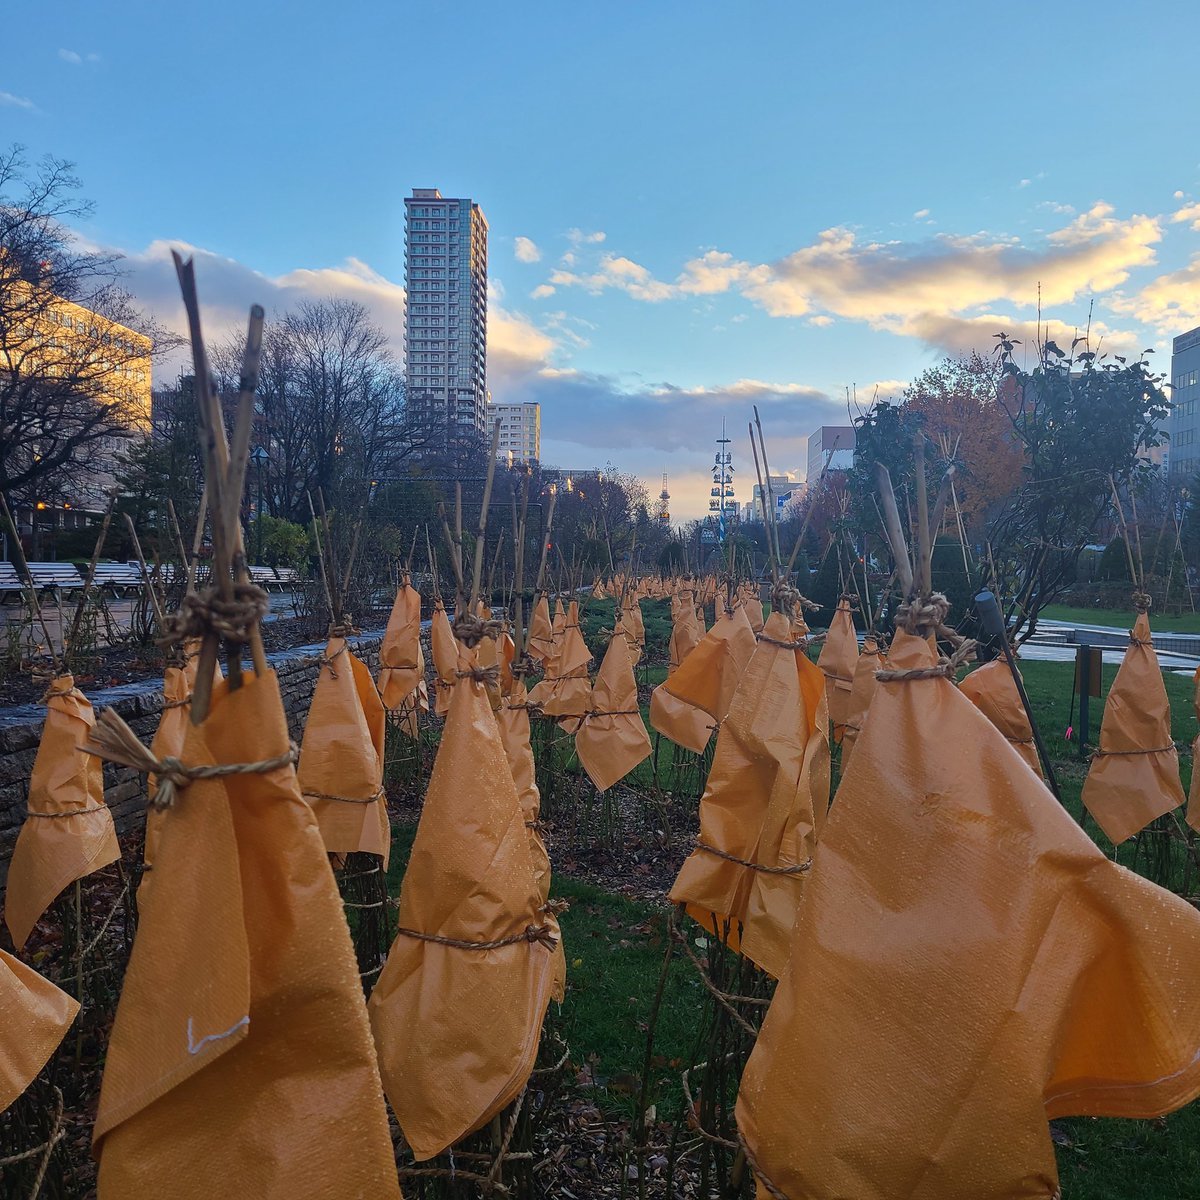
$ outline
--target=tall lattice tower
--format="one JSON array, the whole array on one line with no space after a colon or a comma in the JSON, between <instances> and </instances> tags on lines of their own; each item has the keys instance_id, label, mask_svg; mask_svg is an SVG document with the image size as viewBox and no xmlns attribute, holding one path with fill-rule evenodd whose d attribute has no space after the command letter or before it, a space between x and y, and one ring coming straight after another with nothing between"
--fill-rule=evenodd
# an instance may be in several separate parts
<instances>
[{"instance_id":1,"label":"tall lattice tower","mask_svg":"<svg viewBox=\"0 0 1200 1200\"><path fill-rule=\"evenodd\" d=\"M720 542L724 541L730 524L737 520L737 507L733 482L734 469L732 465L732 457L729 447L731 440L726 436L725 419L722 423L722 435L718 440L712 471L713 484L710 494L710 515L717 518Z\"/></svg>"},{"instance_id":2,"label":"tall lattice tower","mask_svg":"<svg viewBox=\"0 0 1200 1200\"><path fill-rule=\"evenodd\" d=\"M669 507L670 495L668 488L667 474L663 473L663 480L662 489L659 495L658 504L656 511L656 518L662 525L670 525L670 509Z\"/></svg>"}]
</instances>

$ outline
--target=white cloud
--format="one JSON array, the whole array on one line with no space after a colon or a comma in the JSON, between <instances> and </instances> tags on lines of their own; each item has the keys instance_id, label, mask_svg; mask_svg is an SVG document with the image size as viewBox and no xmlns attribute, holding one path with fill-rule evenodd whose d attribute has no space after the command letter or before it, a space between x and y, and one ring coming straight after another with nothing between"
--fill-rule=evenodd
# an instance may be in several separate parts
<instances>
[{"instance_id":1,"label":"white cloud","mask_svg":"<svg viewBox=\"0 0 1200 1200\"><path fill-rule=\"evenodd\" d=\"M532 298L537 299L545 298L555 294L556 288L547 284L543 284L534 288L530 294Z\"/></svg>"},{"instance_id":2,"label":"white cloud","mask_svg":"<svg viewBox=\"0 0 1200 1200\"><path fill-rule=\"evenodd\" d=\"M624 256L606 254L601 257L596 272L581 274L560 269L553 271L548 282L555 286L579 286L594 295L611 288L623 291L635 299L651 302L658 302L671 298L674 293L672 286L654 278L647 268Z\"/></svg>"},{"instance_id":3,"label":"white cloud","mask_svg":"<svg viewBox=\"0 0 1200 1200\"><path fill-rule=\"evenodd\" d=\"M595 231L587 232L575 227L567 230L566 237L574 246L603 243L606 239L606 233L602 231Z\"/></svg>"},{"instance_id":4,"label":"white cloud","mask_svg":"<svg viewBox=\"0 0 1200 1200\"><path fill-rule=\"evenodd\" d=\"M524 263L535 263L541 260L541 252L537 245L529 238L522 236L517 236L514 243L514 253L517 261Z\"/></svg>"},{"instance_id":5,"label":"white cloud","mask_svg":"<svg viewBox=\"0 0 1200 1200\"><path fill-rule=\"evenodd\" d=\"M1200 232L1200 202L1194 202L1184 206L1172 214L1171 219L1172 223L1180 223L1187 222L1192 230Z\"/></svg>"},{"instance_id":6,"label":"white cloud","mask_svg":"<svg viewBox=\"0 0 1200 1200\"><path fill-rule=\"evenodd\" d=\"M5 91L0 91L0 106L4 106L15 107L27 111L34 112L38 111L37 107L32 100L25 97L16 95Z\"/></svg>"},{"instance_id":7,"label":"white cloud","mask_svg":"<svg viewBox=\"0 0 1200 1200\"><path fill-rule=\"evenodd\" d=\"M930 216L930 208L923 208L913 213L913 219L923 219Z\"/></svg>"},{"instance_id":8,"label":"white cloud","mask_svg":"<svg viewBox=\"0 0 1200 1200\"><path fill-rule=\"evenodd\" d=\"M1019 180L1017 187L1022 188L1027 188L1032 183L1031 179L1027 178L1023 178Z\"/></svg>"},{"instance_id":9,"label":"white cloud","mask_svg":"<svg viewBox=\"0 0 1200 1200\"><path fill-rule=\"evenodd\" d=\"M78 52L68 49L59 48L58 53L58 57L62 60L73 65L81 65L83 61L82 57Z\"/></svg>"}]
</instances>

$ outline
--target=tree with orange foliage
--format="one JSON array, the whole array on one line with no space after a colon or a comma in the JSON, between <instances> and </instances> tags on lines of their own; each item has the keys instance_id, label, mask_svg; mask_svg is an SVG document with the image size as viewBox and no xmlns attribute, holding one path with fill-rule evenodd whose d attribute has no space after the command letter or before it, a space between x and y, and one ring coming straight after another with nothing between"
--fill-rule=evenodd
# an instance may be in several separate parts
<instances>
[{"instance_id":1,"label":"tree with orange foliage","mask_svg":"<svg viewBox=\"0 0 1200 1200\"><path fill-rule=\"evenodd\" d=\"M1025 450L1014 435L1010 416L997 400L1000 365L973 352L968 358L947 359L922 373L905 390L902 403L910 415L919 416L922 428L946 460L956 463L955 485L961 512L969 533L979 534L988 515L1019 486Z\"/></svg>"}]
</instances>

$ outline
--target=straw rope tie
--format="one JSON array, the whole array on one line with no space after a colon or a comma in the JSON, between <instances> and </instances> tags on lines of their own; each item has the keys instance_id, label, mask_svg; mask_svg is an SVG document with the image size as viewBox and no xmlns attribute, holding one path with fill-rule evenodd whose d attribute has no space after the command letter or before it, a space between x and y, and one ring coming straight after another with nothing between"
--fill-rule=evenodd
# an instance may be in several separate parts
<instances>
[{"instance_id":1,"label":"straw rope tie","mask_svg":"<svg viewBox=\"0 0 1200 1200\"><path fill-rule=\"evenodd\" d=\"M1140 590L1134 592L1131 598L1133 607L1137 613L1142 614L1148 613L1152 604L1152 595Z\"/></svg>"},{"instance_id":2,"label":"straw rope tie","mask_svg":"<svg viewBox=\"0 0 1200 1200\"><path fill-rule=\"evenodd\" d=\"M449 938L441 935L429 934L403 927L397 929L398 934L414 939L466 950L486 951L526 942L540 944L552 951L557 945L557 940L549 926L529 924L521 933L503 938L480 942L462 939Z\"/></svg>"},{"instance_id":3,"label":"straw rope tie","mask_svg":"<svg viewBox=\"0 0 1200 1200\"><path fill-rule=\"evenodd\" d=\"M184 594L178 611L164 618L162 636L156 640L160 646L171 647L192 638L202 638L210 633L215 633L228 643L245 644L250 641L252 633L270 608L266 591L253 583L233 583L233 597L225 600L214 585L199 592Z\"/></svg>"},{"instance_id":4,"label":"straw rope tie","mask_svg":"<svg viewBox=\"0 0 1200 1200\"><path fill-rule=\"evenodd\" d=\"M498 683L499 677L499 667L495 665L489 666L475 666L465 670L455 670L455 679L464 679L468 678L475 682L494 685Z\"/></svg>"},{"instance_id":5,"label":"straw rope tie","mask_svg":"<svg viewBox=\"0 0 1200 1200\"><path fill-rule=\"evenodd\" d=\"M343 645L331 655L322 654L317 657L321 668L328 668L330 672L331 677L335 679L339 678L334 664L339 657L348 652L348 645L343 641ZM333 633L331 632L331 637L338 636L342 636Z\"/></svg>"},{"instance_id":6,"label":"straw rope tie","mask_svg":"<svg viewBox=\"0 0 1200 1200\"><path fill-rule=\"evenodd\" d=\"M193 695L190 691L186 696L180 699L163 702L162 709L164 711L172 709L187 707L192 701Z\"/></svg>"},{"instance_id":7,"label":"straw rope tie","mask_svg":"<svg viewBox=\"0 0 1200 1200\"><path fill-rule=\"evenodd\" d=\"M27 810L26 817L44 819L61 819L106 810L108 805L102 803L97 805L55 813L46 813Z\"/></svg>"},{"instance_id":8,"label":"straw rope tie","mask_svg":"<svg viewBox=\"0 0 1200 1200\"><path fill-rule=\"evenodd\" d=\"M1092 757L1128 756L1147 755L1176 751L1177 747L1172 743L1166 746L1146 749L1116 750L1107 750L1099 748L1093 751Z\"/></svg>"},{"instance_id":9,"label":"straw rope tie","mask_svg":"<svg viewBox=\"0 0 1200 1200\"><path fill-rule=\"evenodd\" d=\"M738 857L697 839L694 847L726 860L762 873L781 875L797 875L809 872L812 864L811 858L802 863L791 866L769 866Z\"/></svg>"},{"instance_id":10,"label":"straw rope tie","mask_svg":"<svg viewBox=\"0 0 1200 1200\"><path fill-rule=\"evenodd\" d=\"M757 641L766 643L782 649L795 651L805 649L808 644L808 639L803 639L790 642L780 640L761 632L755 635Z\"/></svg>"},{"instance_id":11,"label":"straw rope tie","mask_svg":"<svg viewBox=\"0 0 1200 1200\"><path fill-rule=\"evenodd\" d=\"M927 597L913 597L900 605L896 613L896 625L915 636L924 637L943 625L951 607L944 594L935 592Z\"/></svg>"},{"instance_id":12,"label":"straw rope tie","mask_svg":"<svg viewBox=\"0 0 1200 1200\"><path fill-rule=\"evenodd\" d=\"M74 690L74 686L67 688L55 688L52 683L47 689L41 698L40 703L44 704L48 704L50 700L54 698L68 696L72 694Z\"/></svg>"},{"instance_id":13,"label":"straw rope tie","mask_svg":"<svg viewBox=\"0 0 1200 1200\"><path fill-rule=\"evenodd\" d=\"M175 756L166 756L160 761L144 746L125 722L112 708L103 710L82 749L87 753L156 777L157 788L149 803L157 812L172 808L177 801L179 792L198 779L216 779L242 774L263 774L292 765L298 760L299 752L295 743L290 743L286 754L251 763L188 766Z\"/></svg>"},{"instance_id":14,"label":"straw rope tie","mask_svg":"<svg viewBox=\"0 0 1200 1200\"><path fill-rule=\"evenodd\" d=\"M457 639L472 648L487 637L497 641L504 631L503 621L493 618L484 618L469 612L459 612L452 623L452 629Z\"/></svg>"},{"instance_id":15,"label":"straw rope tie","mask_svg":"<svg viewBox=\"0 0 1200 1200\"><path fill-rule=\"evenodd\" d=\"M738 1141L747 1161L756 1177L773 1200L792 1200L789 1196L772 1181L763 1171L744 1139L739 1132ZM1056 1193L1054 1200L1061 1196L1061 1193Z\"/></svg>"},{"instance_id":16,"label":"straw rope tie","mask_svg":"<svg viewBox=\"0 0 1200 1200\"><path fill-rule=\"evenodd\" d=\"M302 795L307 800L313 799L331 801L348 804L365 805L373 804L383 798L385 794L385 790L382 784L372 796L365 798L354 798L307 790L303 790Z\"/></svg>"}]
</instances>

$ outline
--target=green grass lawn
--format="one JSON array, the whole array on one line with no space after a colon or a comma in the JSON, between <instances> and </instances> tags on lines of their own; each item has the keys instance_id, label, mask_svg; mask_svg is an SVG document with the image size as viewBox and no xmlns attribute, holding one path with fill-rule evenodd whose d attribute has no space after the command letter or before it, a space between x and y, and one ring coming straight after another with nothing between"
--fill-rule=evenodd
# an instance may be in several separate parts
<instances>
[{"instance_id":1,"label":"green grass lawn","mask_svg":"<svg viewBox=\"0 0 1200 1200\"><path fill-rule=\"evenodd\" d=\"M1041 611L1041 618L1082 624L1109 625L1118 628L1127 628L1132 625L1135 615L1131 609L1112 609L1072 607L1063 605L1050 605ZM1157 614L1152 611L1150 617L1152 629L1163 632L1200 633L1200 612L1177 615Z\"/></svg>"}]
</instances>

